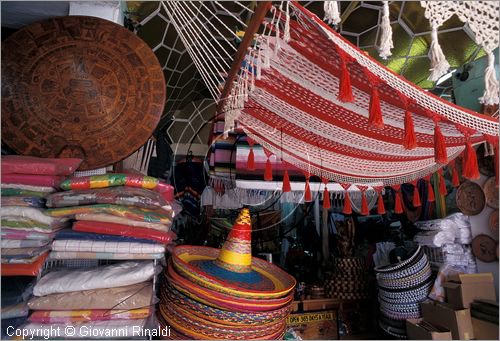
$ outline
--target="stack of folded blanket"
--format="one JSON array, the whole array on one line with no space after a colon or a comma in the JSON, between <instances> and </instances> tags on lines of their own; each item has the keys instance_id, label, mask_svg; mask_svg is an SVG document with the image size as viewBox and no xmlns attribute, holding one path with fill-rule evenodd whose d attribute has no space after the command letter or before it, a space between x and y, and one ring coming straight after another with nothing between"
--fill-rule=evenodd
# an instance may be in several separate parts
<instances>
[{"instance_id":1,"label":"stack of folded blanket","mask_svg":"<svg viewBox=\"0 0 500 341\"><path fill-rule=\"evenodd\" d=\"M67 229L60 231L52 245L51 259L96 259L119 260L159 259L164 257L165 247L173 242L175 235L170 229L173 218L178 210L173 200L173 188L151 177L121 174L107 174L97 176L69 178L61 183L60 187L66 191L50 194L47 198L47 214L54 218L75 219L71 230Z\"/></svg>"},{"instance_id":2,"label":"stack of folded blanket","mask_svg":"<svg viewBox=\"0 0 500 341\"><path fill-rule=\"evenodd\" d=\"M7 328L9 327L16 328L25 322L28 316L29 308L28 310L27 302L32 294L36 279L35 277L23 276L12 276L8 277L2 277L1 290L1 339L7 339L10 332Z\"/></svg>"},{"instance_id":3,"label":"stack of folded blanket","mask_svg":"<svg viewBox=\"0 0 500 341\"><path fill-rule=\"evenodd\" d=\"M36 276L40 273L50 248L50 244L56 232L69 225L68 219L63 217L52 217L45 214L45 199L50 193L55 192L59 183L67 176L72 174L78 167L82 160L78 159L50 159L11 155L2 157L1 194L1 206L0 210L1 222L1 246L2 276Z\"/></svg>"},{"instance_id":4,"label":"stack of folded blanket","mask_svg":"<svg viewBox=\"0 0 500 341\"><path fill-rule=\"evenodd\" d=\"M59 330L58 338L111 339L128 339L143 336L138 333L145 328L147 319L154 312L153 306L157 301L153 286L152 280L158 271L152 261L127 261L109 265L83 269L72 269L56 270L49 272L38 281L33 290L34 297L29 300L28 305L32 312L26 324L20 328L27 332ZM74 328L66 328L69 324Z\"/></svg>"}]
</instances>

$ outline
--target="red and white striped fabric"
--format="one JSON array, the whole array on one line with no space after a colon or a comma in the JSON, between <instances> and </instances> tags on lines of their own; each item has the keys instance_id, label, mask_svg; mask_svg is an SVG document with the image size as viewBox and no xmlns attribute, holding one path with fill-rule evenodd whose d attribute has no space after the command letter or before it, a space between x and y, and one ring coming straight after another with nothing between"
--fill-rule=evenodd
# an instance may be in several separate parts
<instances>
[{"instance_id":1,"label":"red and white striped fabric","mask_svg":"<svg viewBox=\"0 0 500 341\"><path fill-rule=\"evenodd\" d=\"M262 145L269 153L281 156L285 162L294 165L308 174L314 174L328 181L373 186L391 186L414 181L432 174L465 151L465 163L475 164L465 177L474 178L477 162L471 146L486 141L493 144L498 155L499 119L479 114L454 105L422 90L369 57L296 2L289 5L292 19L287 19L285 12L273 7L271 11L272 22L266 23L264 33L256 36L256 46L249 50L237 81L226 104L226 128L234 128L234 119L255 143ZM284 32L289 27L290 41L284 42Z\"/></svg>"}]
</instances>

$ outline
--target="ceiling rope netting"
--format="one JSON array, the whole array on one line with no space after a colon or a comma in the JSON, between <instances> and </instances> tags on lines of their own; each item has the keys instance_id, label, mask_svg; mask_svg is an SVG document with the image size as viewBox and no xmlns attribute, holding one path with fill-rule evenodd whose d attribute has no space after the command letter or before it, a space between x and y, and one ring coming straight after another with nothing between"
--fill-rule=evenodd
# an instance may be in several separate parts
<instances>
[{"instance_id":1,"label":"ceiling rope netting","mask_svg":"<svg viewBox=\"0 0 500 341\"><path fill-rule=\"evenodd\" d=\"M220 99L225 117L225 132L231 131L238 124L250 138L250 146L256 143L264 148L268 157L274 153L284 163L301 169L307 179L311 174L322 178L326 188L329 181L339 182L345 190L354 187L362 191L372 188L379 192L386 186L392 186L398 194L400 185L407 182L416 186L416 180L424 179L430 184L430 175L449 164L453 166L455 157L463 155L462 176L472 179L479 177L476 155L472 145L487 141L495 146L495 157L498 158L498 119L479 114L457 106L422 90L377 62L342 37L320 19L296 2L282 2L280 6L270 6L260 34L255 35L235 80L227 84L230 88L228 97ZM283 187L287 189L289 180L285 171ZM495 169L498 176L498 159Z\"/></svg>"}]
</instances>

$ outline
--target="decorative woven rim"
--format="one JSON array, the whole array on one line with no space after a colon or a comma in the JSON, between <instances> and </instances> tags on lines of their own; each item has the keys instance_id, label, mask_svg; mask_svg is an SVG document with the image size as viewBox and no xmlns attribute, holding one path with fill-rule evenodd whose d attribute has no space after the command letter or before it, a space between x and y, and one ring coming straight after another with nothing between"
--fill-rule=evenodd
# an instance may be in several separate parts
<instances>
[{"instance_id":1,"label":"decorative woven rim","mask_svg":"<svg viewBox=\"0 0 500 341\"><path fill-rule=\"evenodd\" d=\"M411 262L416 258L422 255L422 251L420 246L418 246L413 254L407 259L403 261L398 263L380 267L373 268L376 272L385 273L399 270L400 269L405 266Z\"/></svg>"},{"instance_id":2,"label":"decorative woven rim","mask_svg":"<svg viewBox=\"0 0 500 341\"><path fill-rule=\"evenodd\" d=\"M218 258L221 249L199 246L191 246L185 245L175 247L172 255L172 259L175 270L183 276L200 285L216 291L239 297L263 299L283 297L287 295L292 291L296 284L296 279L275 265L258 258L252 257L252 270L273 283L275 289L271 290L253 290L241 287L243 283L237 282L230 282L226 280L222 280L210 273L201 270L190 263L197 260L207 261L212 261Z\"/></svg>"}]
</instances>

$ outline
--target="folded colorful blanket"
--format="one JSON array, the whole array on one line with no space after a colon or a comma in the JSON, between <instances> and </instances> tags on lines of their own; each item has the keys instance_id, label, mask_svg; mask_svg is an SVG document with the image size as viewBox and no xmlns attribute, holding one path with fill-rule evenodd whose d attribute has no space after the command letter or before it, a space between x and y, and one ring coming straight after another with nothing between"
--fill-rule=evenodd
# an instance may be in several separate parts
<instances>
[{"instance_id":1,"label":"folded colorful blanket","mask_svg":"<svg viewBox=\"0 0 500 341\"><path fill-rule=\"evenodd\" d=\"M52 244L52 251L93 252L123 253L131 254L136 253L138 254L159 253L165 253L165 246L160 244L151 244L128 242L93 241L83 240L55 240Z\"/></svg>"},{"instance_id":2,"label":"folded colorful blanket","mask_svg":"<svg viewBox=\"0 0 500 341\"><path fill-rule=\"evenodd\" d=\"M5 239L1 239L0 242L0 246L2 249L13 248L24 248L37 247L41 247L49 244L51 242L48 240L23 240Z\"/></svg>"},{"instance_id":3,"label":"folded colorful blanket","mask_svg":"<svg viewBox=\"0 0 500 341\"><path fill-rule=\"evenodd\" d=\"M0 186L3 189L11 189L22 190L30 192L41 192L47 194L51 193L56 191L55 188L47 186L35 186L31 185L15 184L6 184L2 183Z\"/></svg>"},{"instance_id":4,"label":"folded colorful blanket","mask_svg":"<svg viewBox=\"0 0 500 341\"><path fill-rule=\"evenodd\" d=\"M49 225L43 224L33 220L15 217L2 217L1 226L2 228L6 228L25 231L33 231L45 233L55 232L69 226L69 222L60 223L56 223Z\"/></svg>"},{"instance_id":5,"label":"folded colorful blanket","mask_svg":"<svg viewBox=\"0 0 500 341\"><path fill-rule=\"evenodd\" d=\"M96 204L111 204L129 206L133 206L150 209L156 209L163 208L169 211L173 211L171 205L162 197L156 192L148 189L121 186L115 187L86 190L76 190L54 193L47 197L47 207L61 207L76 206Z\"/></svg>"},{"instance_id":6,"label":"folded colorful blanket","mask_svg":"<svg viewBox=\"0 0 500 341\"><path fill-rule=\"evenodd\" d=\"M23 196L32 197L43 198L49 194L51 192L34 191L15 188L4 188L2 187L0 191L2 197ZM19 205L22 206L24 205Z\"/></svg>"},{"instance_id":7,"label":"folded colorful blanket","mask_svg":"<svg viewBox=\"0 0 500 341\"><path fill-rule=\"evenodd\" d=\"M79 214L75 215L75 220L88 221L96 221L113 223L126 225L131 226L148 228L166 232L170 231L170 224L163 224L153 223L141 221L132 220L125 218L108 214L97 214L85 213L83 214Z\"/></svg>"},{"instance_id":8,"label":"folded colorful blanket","mask_svg":"<svg viewBox=\"0 0 500 341\"><path fill-rule=\"evenodd\" d=\"M118 205L104 204L97 204L95 205L79 206L59 208L48 209L44 212L51 217L61 217L72 218L77 214L89 213L94 214L109 214L133 220L165 224L170 225L172 215L163 210L153 210L131 207Z\"/></svg>"},{"instance_id":9,"label":"folded colorful blanket","mask_svg":"<svg viewBox=\"0 0 500 341\"><path fill-rule=\"evenodd\" d=\"M32 297L28 303L29 308L33 310L71 310L94 309L121 309L126 310L147 307L155 303L153 300L153 286L152 282L148 281L132 285L117 287L100 289L68 292L67 293L51 294L39 297Z\"/></svg>"},{"instance_id":10,"label":"folded colorful blanket","mask_svg":"<svg viewBox=\"0 0 500 341\"><path fill-rule=\"evenodd\" d=\"M35 186L58 187L60 182L62 182L65 178L65 176L45 175L20 174L9 174L1 173L1 182L5 184L17 184Z\"/></svg>"},{"instance_id":11,"label":"folded colorful blanket","mask_svg":"<svg viewBox=\"0 0 500 341\"><path fill-rule=\"evenodd\" d=\"M165 253L120 253L98 252L85 252L55 251L51 251L48 259L89 259L112 260L155 260L162 259L165 255Z\"/></svg>"},{"instance_id":12,"label":"folded colorful blanket","mask_svg":"<svg viewBox=\"0 0 500 341\"><path fill-rule=\"evenodd\" d=\"M47 252L38 257L33 263L29 264L2 264L1 271L1 276L38 276L42 269L46 259L49 253Z\"/></svg>"},{"instance_id":13,"label":"folded colorful blanket","mask_svg":"<svg viewBox=\"0 0 500 341\"><path fill-rule=\"evenodd\" d=\"M152 240L121 236L111 235L106 235L98 233L82 232L76 231L68 228L58 231L55 236L55 239L61 239L84 240L92 240L107 241L124 242L128 242L147 243L152 244L157 243Z\"/></svg>"},{"instance_id":14,"label":"folded colorful blanket","mask_svg":"<svg viewBox=\"0 0 500 341\"><path fill-rule=\"evenodd\" d=\"M149 189L154 190L161 194L162 197L169 202L173 200L174 191L173 187L165 183L159 181L159 179L153 177L133 174L126 174L110 173L110 174L90 176L88 177L74 177L67 179L60 184L60 187L64 190L69 190L74 189L79 190L120 186L124 186Z\"/></svg>"},{"instance_id":15,"label":"folded colorful blanket","mask_svg":"<svg viewBox=\"0 0 500 341\"><path fill-rule=\"evenodd\" d=\"M83 160L74 158L42 158L29 156L9 155L4 155L1 160L1 173L8 174L12 173L19 174L57 175L70 175L75 172Z\"/></svg>"},{"instance_id":16,"label":"folded colorful blanket","mask_svg":"<svg viewBox=\"0 0 500 341\"><path fill-rule=\"evenodd\" d=\"M53 217L44 213L45 211L39 208L16 206L9 206L5 207L0 207L0 216L4 219L14 220L16 217L20 220L32 220L42 224L53 226L60 226L68 219L64 217Z\"/></svg>"},{"instance_id":17,"label":"folded colorful blanket","mask_svg":"<svg viewBox=\"0 0 500 341\"><path fill-rule=\"evenodd\" d=\"M49 250L50 249L49 245L44 247L19 248L3 249L1 251L1 255L2 259L14 259L31 258L39 255Z\"/></svg>"},{"instance_id":18,"label":"folded colorful blanket","mask_svg":"<svg viewBox=\"0 0 500 341\"><path fill-rule=\"evenodd\" d=\"M29 309L27 305L27 302L21 302L16 304L4 307L1 308L1 320L8 319L22 317L28 316L29 312Z\"/></svg>"},{"instance_id":19,"label":"folded colorful blanket","mask_svg":"<svg viewBox=\"0 0 500 341\"><path fill-rule=\"evenodd\" d=\"M153 240L165 244L170 244L177 236L171 231L167 232L163 232L151 229L118 224L89 221L78 221L73 224L73 228L75 231L90 232L113 235L117 235L130 237L134 237Z\"/></svg>"},{"instance_id":20,"label":"folded colorful blanket","mask_svg":"<svg viewBox=\"0 0 500 341\"><path fill-rule=\"evenodd\" d=\"M144 319L151 315L151 310L148 306L147 308L143 308L128 310L68 310L64 311L56 310L43 310L35 311L29 316L29 321L43 324L80 322L91 321L125 320Z\"/></svg>"},{"instance_id":21,"label":"folded colorful blanket","mask_svg":"<svg viewBox=\"0 0 500 341\"><path fill-rule=\"evenodd\" d=\"M34 207L41 208L45 206L45 199L39 197L27 196L13 196L9 197L3 196L1 198L1 206L17 206Z\"/></svg>"},{"instance_id":22,"label":"folded colorful blanket","mask_svg":"<svg viewBox=\"0 0 500 341\"><path fill-rule=\"evenodd\" d=\"M54 238L55 234L54 232L47 233L34 231L27 231L16 229L4 228L0 228L0 234L2 239L25 240L50 240Z\"/></svg>"},{"instance_id":23,"label":"folded colorful blanket","mask_svg":"<svg viewBox=\"0 0 500 341\"><path fill-rule=\"evenodd\" d=\"M36 296L42 296L55 293L63 293L75 291L98 289L124 286L144 282L152 278L155 273L155 267L152 261L128 261L110 265L87 269L73 269L56 271L52 271L43 276L37 283L34 288L33 293Z\"/></svg>"}]
</instances>

